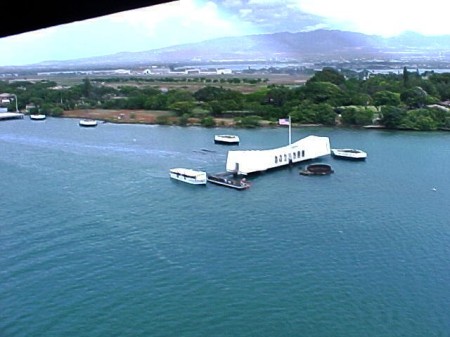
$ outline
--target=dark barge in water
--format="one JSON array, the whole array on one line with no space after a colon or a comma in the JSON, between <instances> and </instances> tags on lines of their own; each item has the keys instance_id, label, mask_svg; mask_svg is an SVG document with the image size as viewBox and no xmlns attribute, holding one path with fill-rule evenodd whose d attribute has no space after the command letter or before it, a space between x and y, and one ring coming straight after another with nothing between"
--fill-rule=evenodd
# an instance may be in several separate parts
<instances>
[{"instance_id":1,"label":"dark barge in water","mask_svg":"<svg viewBox=\"0 0 450 337\"><path fill-rule=\"evenodd\" d=\"M224 172L226 173L208 174L207 175L207 181L211 183L235 189L240 190L248 189L250 186L250 184L245 178L237 179L231 174L228 172Z\"/></svg>"},{"instance_id":2,"label":"dark barge in water","mask_svg":"<svg viewBox=\"0 0 450 337\"><path fill-rule=\"evenodd\" d=\"M304 175L327 175L333 173L334 173L334 171L329 164L310 164L305 167L305 168L300 170L299 174Z\"/></svg>"}]
</instances>

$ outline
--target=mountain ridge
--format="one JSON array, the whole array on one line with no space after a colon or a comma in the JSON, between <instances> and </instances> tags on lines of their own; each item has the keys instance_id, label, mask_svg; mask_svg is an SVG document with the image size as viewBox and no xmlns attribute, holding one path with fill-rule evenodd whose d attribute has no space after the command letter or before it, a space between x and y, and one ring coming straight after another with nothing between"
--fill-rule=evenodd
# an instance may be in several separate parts
<instances>
[{"instance_id":1,"label":"mountain ridge","mask_svg":"<svg viewBox=\"0 0 450 337\"><path fill-rule=\"evenodd\" d=\"M433 58L445 57L450 61L450 35L426 36L417 33L407 32L401 35L392 37L385 37L348 31L320 29L306 32L282 32L218 38L195 43L177 45L161 48L135 52L121 52L108 55L61 61L47 61L25 66L11 66L7 68L32 67L40 68L102 66L106 67L121 64L125 65L132 64L139 66L162 63L226 61L230 62L260 60L285 61L289 60L293 61L306 62L317 59L328 60L339 58L344 59L371 58L383 58L409 55L410 56Z\"/></svg>"}]
</instances>

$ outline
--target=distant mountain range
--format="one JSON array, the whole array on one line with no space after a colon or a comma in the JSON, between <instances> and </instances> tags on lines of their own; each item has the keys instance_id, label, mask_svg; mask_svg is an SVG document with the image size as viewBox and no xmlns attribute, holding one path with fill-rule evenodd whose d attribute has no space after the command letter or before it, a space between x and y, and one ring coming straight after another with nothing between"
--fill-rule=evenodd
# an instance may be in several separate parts
<instances>
[{"instance_id":1,"label":"distant mountain range","mask_svg":"<svg viewBox=\"0 0 450 337\"><path fill-rule=\"evenodd\" d=\"M425 36L414 33L406 33L399 36L388 38L345 31L331 30L315 30L315 31L291 33L287 32L221 38L209 40L198 43L178 45L170 47L140 52L126 52L96 57L65 61L47 61L32 66L43 69L62 68L68 69L88 67L140 66L148 66L152 64L165 64L185 62L197 62L202 63L224 61L233 62L240 61L244 62L257 61L291 61L308 62L336 60L375 59L389 60L396 59L414 59L443 60L450 61L450 35L438 36Z\"/></svg>"}]
</instances>

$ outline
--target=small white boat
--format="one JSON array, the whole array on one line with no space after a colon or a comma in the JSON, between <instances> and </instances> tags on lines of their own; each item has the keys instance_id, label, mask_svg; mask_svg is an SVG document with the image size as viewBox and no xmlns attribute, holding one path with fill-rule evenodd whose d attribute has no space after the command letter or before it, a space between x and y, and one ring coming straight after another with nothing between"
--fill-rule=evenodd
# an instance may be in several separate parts
<instances>
[{"instance_id":1,"label":"small white boat","mask_svg":"<svg viewBox=\"0 0 450 337\"><path fill-rule=\"evenodd\" d=\"M331 153L333 157L340 159L357 160L365 160L367 157L367 153L361 150L357 149L343 148L345 149L331 149Z\"/></svg>"},{"instance_id":2,"label":"small white boat","mask_svg":"<svg viewBox=\"0 0 450 337\"><path fill-rule=\"evenodd\" d=\"M44 120L46 119L46 115L44 114L30 114L30 119L33 120Z\"/></svg>"},{"instance_id":3,"label":"small white boat","mask_svg":"<svg viewBox=\"0 0 450 337\"><path fill-rule=\"evenodd\" d=\"M206 185L207 181L207 173L203 171L199 171L191 169L185 168L174 168L170 169L170 178L191 184L198 185Z\"/></svg>"},{"instance_id":4,"label":"small white boat","mask_svg":"<svg viewBox=\"0 0 450 337\"><path fill-rule=\"evenodd\" d=\"M79 125L83 127L93 127L97 126L97 122L96 120L88 119L83 119L79 121Z\"/></svg>"},{"instance_id":5,"label":"small white boat","mask_svg":"<svg viewBox=\"0 0 450 337\"><path fill-rule=\"evenodd\" d=\"M240 141L239 137L235 135L228 135L224 134L226 135L215 135L214 140L215 143L218 144L234 145L238 145Z\"/></svg>"}]
</instances>

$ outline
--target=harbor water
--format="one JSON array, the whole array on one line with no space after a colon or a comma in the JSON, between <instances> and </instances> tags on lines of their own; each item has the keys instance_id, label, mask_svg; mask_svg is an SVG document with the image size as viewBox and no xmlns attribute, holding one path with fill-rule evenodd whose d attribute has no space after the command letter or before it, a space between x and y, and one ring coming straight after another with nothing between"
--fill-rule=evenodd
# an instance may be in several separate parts
<instances>
[{"instance_id":1,"label":"harbor water","mask_svg":"<svg viewBox=\"0 0 450 337\"><path fill-rule=\"evenodd\" d=\"M332 337L450 336L450 132L397 132L378 130L353 130L326 128L293 128L292 141L312 134L329 137L333 148L359 148L369 153L366 161L352 162L326 156L316 161L331 165L335 173L325 176L305 176L298 174L303 164L247 177L252 186L243 192L215 185L193 186L169 178L169 168L184 167L215 173L224 171L227 151L235 149L266 149L287 145L287 128L235 129L139 125L99 124L94 128L80 128L77 119L47 118L44 122L26 119L0 122L0 337L209 336L284 336ZM214 135L232 132L240 136L240 146L214 145Z\"/></svg>"}]
</instances>

